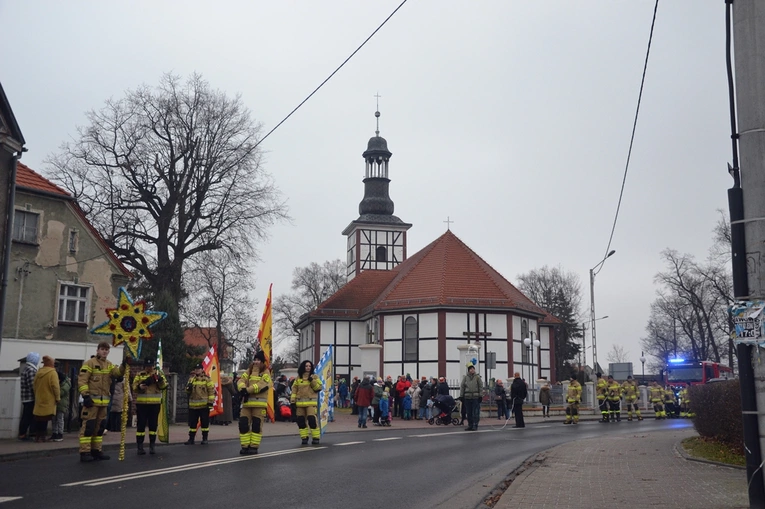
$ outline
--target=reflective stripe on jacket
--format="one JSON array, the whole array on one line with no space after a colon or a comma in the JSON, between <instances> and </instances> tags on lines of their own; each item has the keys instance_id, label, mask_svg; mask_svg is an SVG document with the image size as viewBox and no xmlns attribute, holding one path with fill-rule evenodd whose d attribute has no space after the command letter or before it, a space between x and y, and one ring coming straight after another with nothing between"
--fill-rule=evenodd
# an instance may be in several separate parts
<instances>
[{"instance_id":1,"label":"reflective stripe on jacket","mask_svg":"<svg viewBox=\"0 0 765 509\"><path fill-rule=\"evenodd\" d=\"M263 408L267 407L269 389L272 385L272 380L267 370L259 371L252 366L249 370L242 375L237 385L238 390L246 389L248 396L242 404L243 407L256 407Z\"/></svg>"},{"instance_id":2,"label":"reflective stripe on jacket","mask_svg":"<svg viewBox=\"0 0 765 509\"><path fill-rule=\"evenodd\" d=\"M662 388L658 386L650 386L649 390L651 402L656 403L661 403L663 400L663 392L664 392Z\"/></svg>"},{"instance_id":3,"label":"reflective stripe on jacket","mask_svg":"<svg viewBox=\"0 0 765 509\"><path fill-rule=\"evenodd\" d=\"M636 400L638 397L638 390L636 382L628 380L622 384L622 390L625 396L625 399L630 400Z\"/></svg>"},{"instance_id":4,"label":"reflective stripe on jacket","mask_svg":"<svg viewBox=\"0 0 765 509\"><path fill-rule=\"evenodd\" d=\"M597 400L605 400L606 396L608 385L607 381L603 378L599 378L597 382L596 389Z\"/></svg>"},{"instance_id":5,"label":"reflective stripe on jacket","mask_svg":"<svg viewBox=\"0 0 765 509\"><path fill-rule=\"evenodd\" d=\"M322 390L322 384L317 374L309 375L305 372L301 378L297 378L293 383L292 392L290 400L298 407L304 407L317 406L318 393Z\"/></svg>"},{"instance_id":6,"label":"reflective stripe on jacket","mask_svg":"<svg viewBox=\"0 0 765 509\"><path fill-rule=\"evenodd\" d=\"M567 395L567 403L576 403L581 402L581 398L582 388L578 381L574 381L569 384Z\"/></svg>"},{"instance_id":7,"label":"reflective stripe on jacket","mask_svg":"<svg viewBox=\"0 0 765 509\"><path fill-rule=\"evenodd\" d=\"M190 391L187 384L187 391L189 395L189 408L202 408L213 405L215 398L215 391L213 383L209 376L202 374L204 375L194 376L191 380L192 386Z\"/></svg>"},{"instance_id":8,"label":"reflective stripe on jacket","mask_svg":"<svg viewBox=\"0 0 765 509\"><path fill-rule=\"evenodd\" d=\"M162 394L162 390L167 388L168 385L164 374L160 370L150 374L144 370L135 376L132 386L133 391L136 396L136 404L161 404ZM152 381L150 384L146 384L146 389L141 389L140 385L150 378L156 376L156 382Z\"/></svg>"},{"instance_id":9,"label":"reflective stripe on jacket","mask_svg":"<svg viewBox=\"0 0 765 509\"><path fill-rule=\"evenodd\" d=\"M125 370L125 366L116 366L107 360L100 361L97 357L92 357L81 366L78 377L78 391L83 396L90 396L96 406L108 406L111 399L111 379L124 375Z\"/></svg>"}]
</instances>

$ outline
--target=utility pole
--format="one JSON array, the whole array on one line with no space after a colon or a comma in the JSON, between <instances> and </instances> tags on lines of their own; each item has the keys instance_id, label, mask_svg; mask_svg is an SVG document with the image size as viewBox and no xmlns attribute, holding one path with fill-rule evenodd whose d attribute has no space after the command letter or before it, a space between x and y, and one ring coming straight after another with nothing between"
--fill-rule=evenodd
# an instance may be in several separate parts
<instances>
[{"instance_id":1,"label":"utility pole","mask_svg":"<svg viewBox=\"0 0 765 509\"><path fill-rule=\"evenodd\" d=\"M762 301L765 295L761 265L765 262L765 66L760 53L765 44L765 2L756 0L726 0L726 52L731 115L733 166L729 171L734 180L733 188L728 190L731 229L734 300ZM757 343L739 341L737 347L742 406L749 503L752 508L765 507L765 482L760 466L761 461L760 426L761 422L757 408L754 367L752 363L752 348L758 348ZM733 91L733 75L730 58L731 26L735 42L735 76L736 80L735 101ZM734 18L731 25L731 10Z\"/></svg>"}]
</instances>

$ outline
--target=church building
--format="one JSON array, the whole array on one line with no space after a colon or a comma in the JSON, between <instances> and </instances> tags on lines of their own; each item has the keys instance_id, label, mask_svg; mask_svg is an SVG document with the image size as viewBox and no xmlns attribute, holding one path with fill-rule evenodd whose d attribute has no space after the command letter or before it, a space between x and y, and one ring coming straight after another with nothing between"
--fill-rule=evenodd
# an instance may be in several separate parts
<instances>
[{"instance_id":1,"label":"church building","mask_svg":"<svg viewBox=\"0 0 765 509\"><path fill-rule=\"evenodd\" d=\"M364 196L359 205L359 217L342 230L347 239L347 283L298 323L300 359L317 362L331 344L334 349L334 372L349 380L355 376L371 375L386 377L410 374L412 378L444 376L447 380L457 380L463 372L464 351L468 348L477 359L479 371L483 378L510 378L518 371L526 381L542 378L555 382L554 365L554 334L560 321L535 304L449 230L409 257L407 250L407 233L412 225L394 215L394 204L389 195L389 163L392 155L385 139L379 136L379 115L377 111L378 129L362 155L365 161Z\"/></svg>"}]
</instances>

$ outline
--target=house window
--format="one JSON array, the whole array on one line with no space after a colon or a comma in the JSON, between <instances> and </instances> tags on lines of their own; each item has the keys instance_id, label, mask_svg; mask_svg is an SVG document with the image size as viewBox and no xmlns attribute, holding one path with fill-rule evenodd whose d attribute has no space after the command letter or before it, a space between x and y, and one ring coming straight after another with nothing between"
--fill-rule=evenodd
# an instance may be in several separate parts
<instances>
[{"instance_id":1,"label":"house window","mask_svg":"<svg viewBox=\"0 0 765 509\"><path fill-rule=\"evenodd\" d=\"M381 262L386 262L387 260L387 252L386 247L382 246L378 246L376 249L375 256L376 261Z\"/></svg>"},{"instance_id":2,"label":"house window","mask_svg":"<svg viewBox=\"0 0 765 509\"><path fill-rule=\"evenodd\" d=\"M70 229L69 234L68 249L70 253L76 253L78 248L78 230L74 229Z\"/></svg>"},{"instance_id":3,"label":"house window","mask_svg":"<svg viewBox=\"0 0 765 509\"><path fill-rule=\"evenodd\" d=\"M13 239L15 241L37 244L37 233L39 217L39 214L20 210L14 210Z\"/></svg>"},{"instance_id":4,"label":"house window","mask_svg":"<svg viewBox=\"0 0 765 509\"><path fill-rule=\"evenodd\" d=\"M58 307L58 322L78 324L88 324L87 320L89 304L89 287L63 283L60 285Z\"/></svg>"},{"instance_id":5,"label":"house window","mask_svg":"<svg viewBox=\"0 0 765 509\"><path fill-rule=\"evenodd\" d=\"M530 349L522 342L525 338L529 337L529 328L527 320L523 319L521 323L521 346L522 356L521 363L530 363Z\"/></svg>"},{"instance_id":6,"label":"house window","mask_svg":"<svg viewBox=\"0 0 765 509\"><path fill-rule=\"evenodd\" d=\"M404 361L418 361L417 342L417 320L413 317L409 317L405 319L404 332Z\"/></svg>"}]
</instances>

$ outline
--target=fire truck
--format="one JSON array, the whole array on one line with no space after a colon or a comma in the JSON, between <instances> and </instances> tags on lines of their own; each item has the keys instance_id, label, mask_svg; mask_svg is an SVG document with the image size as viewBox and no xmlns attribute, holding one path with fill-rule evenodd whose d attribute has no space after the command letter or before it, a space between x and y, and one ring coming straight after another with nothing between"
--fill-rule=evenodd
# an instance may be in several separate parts
<instances>
[{"instance_id":1,"label":"fire truck","mask_svg":"<svg viewBox=\"0 0 765 509\"><path fill-rule=\"evenodd\" d=\"M729 367L715 362L707 361L687 361L684 359L670 359L664 374L664 381L665 385L672 385L678 392L680 388L692 385L704 384L714 379L724 379L733 378L733 370Z\"/></svg>"}]
</instances>

